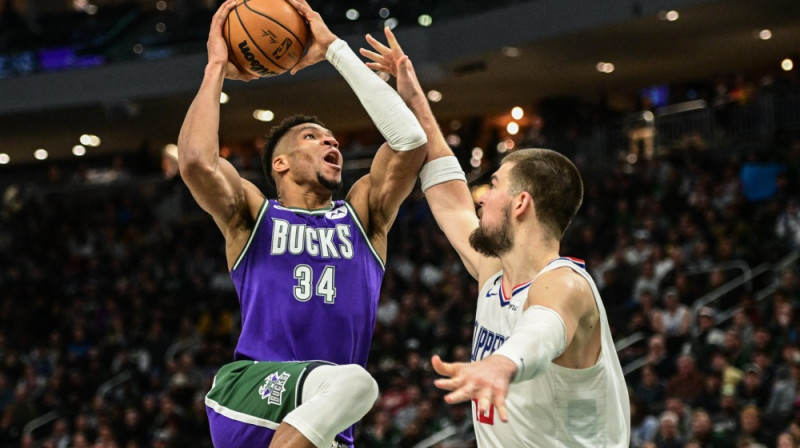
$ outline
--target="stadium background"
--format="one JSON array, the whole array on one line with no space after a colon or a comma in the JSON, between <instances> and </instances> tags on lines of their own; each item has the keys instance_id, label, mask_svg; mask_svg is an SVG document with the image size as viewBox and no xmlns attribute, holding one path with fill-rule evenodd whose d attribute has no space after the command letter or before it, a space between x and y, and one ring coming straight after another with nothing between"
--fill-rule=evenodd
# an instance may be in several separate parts
<instances>
[{"instance_id":1,"label":"stadium background","mask_svg":"<svg viewBox=\"0 0 800 448\"><path fill-rule=\"evenodd\" d=\"M634 404L634 447L651 440L659 447L693 446L776 446L778 435L800 437L796 402L800 377L798 250L800 246L800 87L795 66L800 60L800 6L792 1L541 1L354 1L314 2L334 31L357 48L365 31L377 36L388 19L414 61L444 132L477 189L505 152L525 146L547 146L565 153L578 163L587 183L585 205L566 235L562 253L586 259L608 309ZM240 313L226 270L219 231L194 203L177 175L172 154L180 123L201 78L208 22L217 4L184 0L102 1L4 0L0 14L0 194L0 447L209 447L202 397L216 368L231 357ZM463 447L472 445L469 406L446 406L432 383L429 355L468 361L476 287L437 228L418 191L404 205L392 232L386 278L369 368L381 385L381 399L359 427L359 447ZM272 125L253 117L278 119L296 112L316 113L343 142L348 182L363 174L380 139L348 88L331 67L323 63L295 75L226 85L221 124L222 153L264 190L257 155L261 135Z\"/></svg>"}]
</instances>

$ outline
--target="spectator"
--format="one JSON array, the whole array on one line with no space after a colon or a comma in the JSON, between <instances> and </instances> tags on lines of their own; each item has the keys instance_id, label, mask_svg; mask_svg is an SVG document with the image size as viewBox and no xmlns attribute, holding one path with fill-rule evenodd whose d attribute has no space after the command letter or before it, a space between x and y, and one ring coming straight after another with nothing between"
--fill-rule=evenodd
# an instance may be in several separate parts
<instances>
[{"instance_id":1,"label":"spectator","mask_svg":"<svg viewBox=\"0 0 800 448\"><path fill-rule=\"evenodd\" d=\"M666 290L663 295L664 309L654 316L653 323L653 327L656 332L665 336L667 351L674 355L679 353L684 343L687 342L691 321L691 313L686 305L681 304L677 289L671 287Z\"/></svg>"},{"instance_id":2,"label":"spectator","mask_svg":"<svg viewBox=\"0 0 800 448\"><path fill-rule=\"evenodd\" d=\"M747 405L742 408L740 415L740 430L739 434L740 438L745 437L750 438L766 447L774 446L775 442L775 436L762 425L761 414L756 405Z\"/></svg>"},{"instance_id":3,"label":"spectator","mask_svg":"<svg viewBox=\"0 0 800 448\"><path fill-rule=\"evenodd\" d=\"M659 378L665 380L671 377L674 373L676 368L674 360L666 350L666 340L663 334L654 334L649 338L648 345L648 351L646 355L647 362L655 371Z\"/></svg>"},{"instance_id":4,"label":"spectator","mask_svg":"<svg viewBox=\"0 0 800 448\"><path fill-rule=\"evenodd\" d=\"M658 430L659 426L659 420L651 414L645 401L635 398L631 400L630 410L631 412L631 448L641 448L647 442L653 441Z\"/></svg>"},{"instance_id":5,"label":"spectator","mask_svg":"<svg viewBox=\"0 0 800 448\"><path fill-rule=\"evenodd\" d=\"M681 355L677 361L677 373L669 380L666 392L667 396L671 396L676 397L692 405L694 400L703 392L705 385L705 380L703 374L696 369L695 361L693 355Z\"/></svg>"},{"instance_id":6,"label":"spectator","mask_svg":"<svg viewBox=\"0 0 800 448\"><path fill-rule=\"evenodd\" d=\"M633 391L633 395L639 401L648 409L655 412L664 408L664 403L666 388L665 384L659 377L654 367L647 363L642 369L641 373L640 380L635 386Z\"/></svg>"},{"instance_id":7,"label":"spectator","mask_svg":"<svg viewBox=\"0 0 800 448\"><path fill-rule=\"evenodd\" d=\"M769 386L762 381L762 370L756 363L752 363L746 367L744 376L742 380L737 386L737 394L739 403L743 406L755 406L758 408L762 408L766 405L769 398Z\"/></svg>"},{"instance_id":8,"label":"spectator","mask_svg":"<svg viewBox=\"0 0 800 448\"><path fill-rule=\"evenodd\" d=\"M711 307L703 306L697 313L697 334L692 338L692 342L690 350L697 361L697 366L700 371L708 374L711 370L711 354L722 346L724 342L724 332L716 327L716 313Z\"/></svg>"},{"instance_id":9,"label":"spectator","mask_svg":"<svg viewBox=\"0 0 800 448\"><path fill-rule=\"evenodd\" d=\"M678 428L678 417L672 411L664 411L659 418L659 428L654 441L657 448L683 448L684 444L684 440L680 435Z\"/></svg>"}]
</instances>

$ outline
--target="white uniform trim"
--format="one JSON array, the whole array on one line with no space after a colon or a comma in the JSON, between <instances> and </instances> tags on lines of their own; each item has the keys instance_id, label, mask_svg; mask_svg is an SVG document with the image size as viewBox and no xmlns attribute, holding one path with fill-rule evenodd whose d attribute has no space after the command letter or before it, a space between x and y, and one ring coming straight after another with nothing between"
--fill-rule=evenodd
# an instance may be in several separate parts
<instances>
[{"instance_id":1,"label":"white uniform trim","mask_svg":"<svg viewBox=\"0 0 800 448\"><path fill-rule=\"evenodd\" d=\"M210 408L219 414L236 421L275 430L279 427L280 423L256 417L230 409L207 397L205 399L205 404Z\"/></svg>"}]
</instances>

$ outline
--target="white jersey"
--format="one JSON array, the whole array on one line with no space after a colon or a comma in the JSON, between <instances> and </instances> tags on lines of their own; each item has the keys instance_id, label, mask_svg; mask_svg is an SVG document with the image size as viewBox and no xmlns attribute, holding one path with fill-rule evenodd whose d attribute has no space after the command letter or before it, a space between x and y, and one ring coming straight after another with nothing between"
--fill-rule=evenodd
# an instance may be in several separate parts
<instances>
[{"instance_id":1,"label":"white jersey","mask_svg":"<svg viewBox=\"0 0 800 448\"><path fill-rule=\"evenodd\" d=\"M539 274L559 268L570 268L585 278L590 285L600 314L602 344L599 359L594 366L584 369L570 369L551 363L537 376L531 380L510 385L506 400L509 422L504 424L496 414L494 407L484 414L479 414L474 399L472 408L478 446L483 448L578 447L628 447L630 438L630 421L629 398L624 377L611 335L605 310L595 284L580 260L560 257L547 265ZM502 270L485 281L478 300L471 358L473 362L483 359L500 347L510 335L522 313L529 289L535 278L529 282L515 287L507 301L502 286Z\"/></svg>"}]
</instances>

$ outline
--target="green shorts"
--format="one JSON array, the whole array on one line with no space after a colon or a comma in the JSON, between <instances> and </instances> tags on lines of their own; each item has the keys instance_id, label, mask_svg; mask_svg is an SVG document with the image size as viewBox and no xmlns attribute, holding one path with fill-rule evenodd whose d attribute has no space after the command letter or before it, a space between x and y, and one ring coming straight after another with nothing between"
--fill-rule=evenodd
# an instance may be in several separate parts
<instances>
[{"instance_id":1,"label":"green shorts","mask_svg":"<svg viewBox=\"0 0 800 448\"><path fill-rule=\"evenodd\" d=\"M265 362L242 360L224 365L215 376L213 384L205 399L206 405L217 413L234 420L274 429L278 426L285 416L296 408L302 399L302 387L306 375L315 368L328 363L318 361L308 362Z\"/></svg>"}]
</instances>

